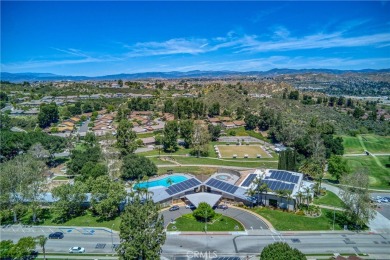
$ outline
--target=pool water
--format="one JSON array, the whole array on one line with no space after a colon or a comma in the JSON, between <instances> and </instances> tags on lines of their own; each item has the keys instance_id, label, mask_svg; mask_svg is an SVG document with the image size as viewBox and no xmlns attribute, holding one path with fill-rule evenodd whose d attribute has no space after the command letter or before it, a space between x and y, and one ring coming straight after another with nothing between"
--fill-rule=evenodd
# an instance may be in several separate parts
<instances>
[{"instance_id":1,"label":"pool water","mask_svg":"<svg viewBox=\"0 0 390 260\"><path fill-rule=\"evenodd\" d=\"M142 182L134 186L134 188L149 188L159 186L169 187L168 179L171 179L172 181L172 185L175 184L179 183L188 179L186 176L180 175L172 175L162 179L146 182Z\"/></svg>"},{"instance_id":2,"label":"pool water","mask_svg":"<svg viewBox=\"0 0 390 260\"><path fill-rule=\"evenodd\" d=\"M220 180L227 180L231 178L227 175L217 175L216 178Z\"/></svg>"}]
</instances>

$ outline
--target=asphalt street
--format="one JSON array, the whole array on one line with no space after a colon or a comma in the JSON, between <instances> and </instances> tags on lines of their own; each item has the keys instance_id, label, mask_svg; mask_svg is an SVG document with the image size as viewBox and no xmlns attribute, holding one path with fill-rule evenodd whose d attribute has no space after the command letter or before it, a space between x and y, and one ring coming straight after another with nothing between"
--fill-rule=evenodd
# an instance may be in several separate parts
<instances>
[{"instance_id":1,"label":"asphalt street","mask_svg":"<svg viewBox=\"0 0 390 260\"><path fill-rule=\"evenodd\" d=\"M172 260L174 255L190 255L194 252L214 252L219 256L236 255L234 254L245 255L254 255L259 253L268 244L279 241L283 241L307 254L323 253L348 253L352 254L361 253L367 253L379 256L378 259L390 259L390 236L377 234L335 233L324 233L318 232L308 233L269 233L272 231L261 231L246 235L190 235L192 236L176 234L168 235L167 240L163 248L163 254Z\"/></svg>"},{"instance_id":2,"label":"asphalt street","mask_svg":"<svg viewBox=\"0 0 390 260\"><path fill-rule=\"evenodd\" d=\"M257 230L229 234L201 233L168 233L166 242L163 248L163 255L170 260L179 255L185 256L194 252L213 252L219 256L244 255L254 255L258 253L268 244L278 241L283 241L300 250L305 253L311 254L318 253L365 253L378 256L377 259L390 259L390 234L361 233L345 232L283 232L281 233L270 230ZM46 247L47 252L56 253L67 253L69 248L75 246L80 246L85 248L87 253L104 253L108 254L113 252L112 245L119 245L119 239L118 232L111 233L109 229L93 228L79 228L37 227L32 227L24 228L20 226L13 226L1 229L1 240L11 239L15 241L22 237L29 236L47 235L55 231L62 231L65 235L63 239L52 239L48 240ZM39 247L37 251L42 251Z\"/></svg>"},{"instance_id":3,"label":"asphalt street","mask_svg":"<svg viewBox=\"0 0 390 260\"><path fill-rule=\"evenodd\" d=\"M252 214L240 209L234 208L229 208L225 210L220 209L216 209L216 212L238 220L244 226L246 230L268 229L268 226L258 217ZM182 205L179 210L173 211L166 210L162 212L164 219L164 225L166 226L173 220L185 214L191 213L193 210L187 209Z\"/></svg>"}]
</instances>

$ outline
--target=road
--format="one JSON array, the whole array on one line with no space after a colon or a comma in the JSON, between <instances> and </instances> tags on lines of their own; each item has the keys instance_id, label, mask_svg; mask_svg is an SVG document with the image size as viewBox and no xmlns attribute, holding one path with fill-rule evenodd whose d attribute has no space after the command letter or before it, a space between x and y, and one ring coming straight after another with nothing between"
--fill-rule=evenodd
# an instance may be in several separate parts
<instances>
[{"instance_id":1,"label":"road","mask_svg":"<svg viewBox=\"0 0 390 260\"><path fill-rule=\"evenodd\" d=\"M253 230L258 229L262 230L265 229L269 229L266 223L258 217L241 209L228 207L230 208L224 210L220 209L216 209L216 212L238 220L247 230ZM179 210L175 211L170 211L166 210L162 212L164 217L164 225L166 226L173 220L179 217L184 214L192 213L193 210L187 209L182 205Z\"/></svg>"},{"instance_id":2,"label":"road","mask_svg":"<svg viewBox=\"0 0 390 260\"><path fill-rule=\"evenodd\" d=\"M172 260L174 255L183 255L181 256L191 255L193 251L202 252L212 252L219 256L236 255L254 255L259 253L266 246L271 243L279 241L283 241L307 254L324 253L332 254L335 253L348 253L352 254L361 253L375 254L380 259L390 259L390 235L385 236L377 234L335 233L323 233L319 232L307 233L284 233L272 234L271 231L253 232L248 235L233 235L229 236L213 235L193 235L189 236L172 234L167 236L167 240L163 248L163 255Z\"/></svg>"},{"instance_id":3,"label":"road","mask_svg":"<svg viewBox=\"0 0 390 260\"><path fill-rule=\"evenodd\" d=\"M390 259L390 234L340 232L284 232L280 233L269 230L250 230L243 234L206 234L204 233L192 234L168 233L166 242L163 248L163 255L169 259L173 259L174 255L186 255L190 252L198 251L201 252L216 252L217 256L232 255L253 255L258 253L268 244L278 241L283 241L300 250L305 253L362 253L374 254L380 259ZM40 227L26 228L22 228L17 226L1 229L1 240L12 239L15 241L22 237L29 236L37 236L43 234L47 235L53 231L64 231L65 237L60 240L48 240L46 247L47 252L54 253L67 253L69 248L73 246L81 246L85 248L87 253L104 253L108 254L112 252L111 234L109 229L73 228ZM118 232L112 233L112 240L114 244L119 244ZM95 248L99 243L104 248Z\"/></svg>"}]
</instances>

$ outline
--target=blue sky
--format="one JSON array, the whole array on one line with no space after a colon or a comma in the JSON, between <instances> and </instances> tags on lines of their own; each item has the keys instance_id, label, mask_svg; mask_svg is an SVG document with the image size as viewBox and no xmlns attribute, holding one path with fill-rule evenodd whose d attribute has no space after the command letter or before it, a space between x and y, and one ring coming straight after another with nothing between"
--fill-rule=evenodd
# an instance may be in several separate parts
<instances>
[{"instance_id":1,"label":"blue sky","mask_svg":"<svg viewBox=\"0 0 390 260\"><path fill-rule=\"evenodd\" d=\"M327 2L161 2L131 2L127 1L113 2L94 1L80 2L65 2L51 1L41 2L1 1L1 72L46 72L64 75L99 75L156 71L225 70L245 71L264 70L275 68L292 68L373 69L390 68L390 2L386 1L356 2L352 1L344 2L333 1Z\"/></svg>"}]
</instances>

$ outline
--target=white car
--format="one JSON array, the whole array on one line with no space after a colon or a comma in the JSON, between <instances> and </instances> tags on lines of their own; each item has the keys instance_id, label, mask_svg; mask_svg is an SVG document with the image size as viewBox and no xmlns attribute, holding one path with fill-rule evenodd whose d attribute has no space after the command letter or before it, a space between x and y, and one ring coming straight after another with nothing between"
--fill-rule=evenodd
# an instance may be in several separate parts
<instances>
[{"instance_id":1,"label":"white car","mask_svg":"<svg viewBox=\"0 0 390 260\"><path fill-rule=\"evenodd\" d=\"M86 250L82 247L72 247L69 249L69 253L84 253L85 251Z\"/></svg>"},{"instance_id":2,"label":"white car","mask_svg":"<svg viewBox=\"0 0 390 260\"><path fill-rule=\"evenodd\" d=\"M194 205L190 204L186 204L185 208L188 209L195 209L196 207Z\"/></svg>"}]
</instances>

